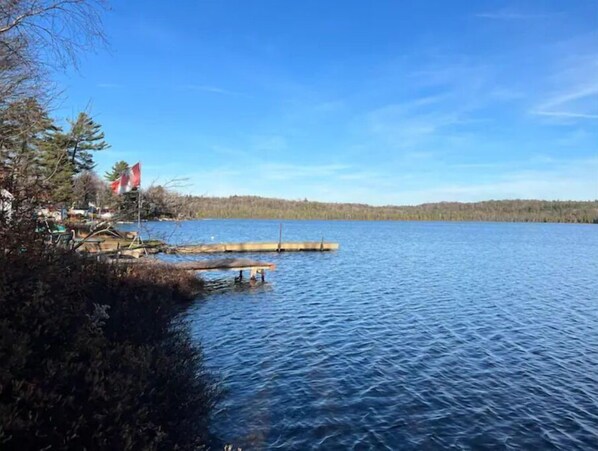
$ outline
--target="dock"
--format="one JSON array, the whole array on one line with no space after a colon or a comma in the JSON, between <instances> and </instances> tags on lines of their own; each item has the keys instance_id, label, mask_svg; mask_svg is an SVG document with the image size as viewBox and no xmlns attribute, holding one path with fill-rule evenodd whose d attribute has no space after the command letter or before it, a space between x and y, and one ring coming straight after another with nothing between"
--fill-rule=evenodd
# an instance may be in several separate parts
<instances>
[{"instance_id":1,"label":"dock","mask_svg":"<svg viewBox=\"0 0 598 451\"><path fill-rule=\"evenodd\" d=\"M235 258L213 259L197 261L167 262L149 258L143 259L116 260L121 264L147 264L158 267L164 270L181 270L195 272L222 271L239 271L239 275L236 280L243 281L243 271L250 271L250 280L256 280L257 276L261 276L262 282L265 282L265 274L266 270L276 270L276 265L272 263L256 261L242 258Z\"/></svg>"},{"instance_id":2,"label":"dock","mask_svg":"<svg viewBox=\"0 0 598 451\"><path fill-rule=\"evenodd\" d=\"M338 250L340 244L331 242L318 241L314 242L255 242L233 243L203 244L171 246L166 249L166 253L175 254L223 253L238 252L290 252L307 251L322 252Z\"/></svg>"}]
</instances>

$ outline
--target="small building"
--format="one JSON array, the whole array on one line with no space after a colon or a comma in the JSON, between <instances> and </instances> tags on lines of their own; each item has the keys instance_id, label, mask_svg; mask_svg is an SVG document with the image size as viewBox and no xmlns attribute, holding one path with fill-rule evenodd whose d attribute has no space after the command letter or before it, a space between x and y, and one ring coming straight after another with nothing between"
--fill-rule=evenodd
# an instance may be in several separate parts
<instances>
[{"instance_id":1,"label":"small building","mask_svg":"<svg viewBox=\"0 0 598 451\"><path fill-rule=\"evenodd\" d=\"M68 218L71 219L80 219L87 218L89 214L89 210L88 209L78 208L72 208L68 210Z\"/></svg>"},{"instance_id":2,"label":"small building","mask_svg":"<svg viewBox=\"0 0 598 451\"><path fill-rule=\"evenodd\" d=\"M15 197L11 193L4 189L0 189L0 215L5 216L10 219L12 212L12 203Z\"/></svg>"},{"instance_id":3,"label":"small building","mask_svg":"<svg viewBox=\"0 0 598 451\"><path fill-rule=\"evenodd\" d=\"M99 211L99 218L103 220L111 220L114 218L114 214L112 211L103 209Z\"/></svg>"},{"instance_id":4,"label":"small building","mask_svg":"<svg viewBox=\"0 0 598 451\"><path fill-rule=\"evenodd\" d=\"M55 220L53 221L61 221L64 219L65 215L60 207L45 207L47 208L43 208L38 211L38 216L43 218Z\"/></svg>"}]
</instances>

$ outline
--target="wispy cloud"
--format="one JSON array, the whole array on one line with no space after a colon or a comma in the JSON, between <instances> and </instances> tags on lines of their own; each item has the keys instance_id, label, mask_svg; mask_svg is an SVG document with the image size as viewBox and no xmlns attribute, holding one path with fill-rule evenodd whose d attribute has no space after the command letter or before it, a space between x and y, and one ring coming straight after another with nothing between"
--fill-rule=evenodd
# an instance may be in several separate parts
<instances>
[{"instance_id":1,"label":"wispy cloud","mask_svg":"<svg viewBox=\"0 0 598 451\"><path fill-rule=\"evenodd\" d=\"M529 198L551 200L592 200L598 198L598 187L596 183L596 173L598 173L598 159L587 159L566 161L562 160L543 170L507 170L500 173L492 180L484 183L447 183L437 182L424 189L404 190L397 190L390 203L397 204L416 204L430 202L450 201L471 202L493 199L514 199Z\"/></svg>"},{"instance_id":2,"label":"wispy cloud","mask_svg":"<svg viewBox=\"0 0 598 451\"><path fill-rule=\"evenodd\" d=\"M576 86L571 88L567 91L556 94L540 104L532 112L533 114L547 116L570 118L594 119L598 118L598 82Z\"/></svg>"},{"instance_id":3,"label":"wispy cloud","mask_svg":"<svg viewBox=\"0 0 598 451\"><path fill-rule=\"evenodd\" d=\"M147 93L169 91L155 101L172 101L178 115L164 114L161 108L144 107L124 122L120 110L106 125L129 137L111 141L115 148L130 149L141 126L149 130L139 154L152 155L155 167L145 166L148 174L161 175L161 170L191 179L196 184L187 190L208 195L256 194L265 196L387 204L404 204L448 200L476 200L505 197L582 198L596 196L596 164L586 161L569 165L558 158L591 155L596 149L598 110L598 55L590 17L584 17L589 8L568 7L561 13L554 5L506 7L460 3L451 11L472 23L463 30L449 21L440 22L433 37L424 31L405 40L403 34L393 29L367 36L379 51L364 56L359 52L341 52L330 59L329 48L321 48L317 34L306 40L299 30L290 30L283 42L267 28L257 29L261 42L275 42L279 49L273 53L226 48L230 41L213 32L218 41L206 43L205 54L225 51L223 63L209 68L188 65L171 73L139 78L140 84L127 84L125 93L138 96L141 105L154 98ZM169 39L186 42L176 29L150 40L151 48L176 48ZM298 60L286 50L297 43L310 45L307 60ZM177 161L175 168L163 168L162 160ZM102 81L121 80L109 74L97 76ZM387 31L399 45L388 47ZM106 153L103 161L112 164L117 157ZM547 158L532 161L537 152L544 152ZM115 83L102 83L104 89L121 87ZM477 42L472 53L471 42ZM192 46L205 44L199 40Z\"/></svg>"},{"instance_id":4,"label":"wispy cloud","mask_svg":"<svg viewBox=\"0 0 598 451\"><path fill-rule=\"evenodd\" d=\"M546 116L560 118L572 118L593 119L598 119L598 114L577 113L573 112L561 111L543 111L540 110L536 111L532 111L533 114L541 116Z\"/></svg>"},{"instance_id":5,"label":"wispy cloud","mask_svg":"<svg viewBox=\"0 0 598 451\"><path fill-rule=\"evenodd\" d=\"M303 198L322 201L367 203L377 205L402 205L444 201L470 202L491 199L520 198L589 200L598 197L596 174L598 170L598 159L559 159L549 158L540 170L533 160L514 161L497 164L445 165L445 175L429 174L413 169L403 173L395 173L392 169L370 170L346 164L334 164L310 165L283 163L256 163L240 169L230 166L224 166L177 175L188 179L195 184L184 187L184 192L212 196L251 195L294 199ZM485 180L475 182L466 180L471 177L462 175L477 170L484 170ZM451 181L447 174L460 172L459 181ZM163 170L156 168L156 173L164 179ZM148 180L152 178L148 167Z\"/></svg>"},{"instance_id":6,"label":"wispy cloud","mask_svg":"<svg viewBox=\"0 0 598 451\"><path fill-rule=\"evenodd\" d=\"M598 119L598 82L595 77L598 70L598 55L594 55L590 60L586 57L570 59L569 64L576 64L572 67L567 67L553 77L553 84L558 84L559 88L550 94L529 112L534 115L568 120L575 119Z\"/></svg>"},{"instance_id":7,"label":"wispy cloud","mask_svg":"<svg viewBox=\"0 0 598 451\"><path fill-rule=\"evenodd\" d=\"M367 132L374 138L381 141L384 146L410 153L417 152L430 152L430 147L440 139L446 139L458 133L469 124L481 120L470 115L477 107L476 102L470 102L469 94L463 96L456 90L444 95L425 97L401 103L387 105L369 112L366 116Z\"/></svg>"},{"instance_id":8,"label":"wispy cloud","mask_svg":"<svg viewBox=\"0 0 598 451\"><path fill-rule=\"evenodd\" d=\"M185 90L203 92L223 95L236 96L244 96L245 94L238 92L215 86L207 85L188 84L180 86Z\"/></svg>"},{"instance_id":9,"label":"wispy cloud","mask_svg":"<svg viewBox=\"0 0 598 451\"><path fill-rule=\"evenodd\" d=\"M475 18L476 17L484 19L510 21L540 19L549 17L551 16L547 14L535 13L529 13L508 9L504 9L500 10L479 13L475 14Z\"/></svg>"},{"instance_id":10,"label":"wispy cloud","mask_svg":"<svg viewBox=\"0 0 598 451\"><path fill-rule=\"evenodd\" d=\"M381 77L383 83L401 87L400 91L388 96L393 102L371 110L354 121L371 148L386 149L388 153L422 151L438 153L451 147L463 147L472 140L472 134L484 128L484 124L493 121L493 109L507 108L522 100L521 90L510 86L508 82L500 77L502 68L491 60L483 61L471 57L459 56L450 59L442 55L429 58L422 62L418 59L402 64L406 67L388 67L389 71L394 75L393 79Z\"/></svg>"},{"instance_id":11,"label":"wispy cloud","mask_svg":"<svg viewBox=\"0 0 598 451\"><path fill-rule=\"evenodd\" d=\"M355 197L356 189L363 194L365 188L355 188L356 182L361 186L371 180L377 180L375 173L366 173L348 165L336 164L308 165L284 163L259 163L249 164L240 169L236 169L229 166L221 166L214 169L190 172L182 176L196 183L187 187L182 191L194 194L212 196L251 195L292 199L296 198L329 201L348 201L367 198L367 196L359 196Z\"/></svg>"}]
</instances>

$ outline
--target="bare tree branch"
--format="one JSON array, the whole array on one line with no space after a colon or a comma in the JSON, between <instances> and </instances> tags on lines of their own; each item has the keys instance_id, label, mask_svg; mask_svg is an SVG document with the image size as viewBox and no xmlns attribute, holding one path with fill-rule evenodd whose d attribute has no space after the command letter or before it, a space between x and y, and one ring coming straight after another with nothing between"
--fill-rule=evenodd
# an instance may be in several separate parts
<instances>
[{"instance_id":1,"label":"bare tree branch","mask_svg":"<svg viewBox=\"0 0 598 451\"><path fill-rule=\"evenodd\" d=\"M101 11L105 9L106 3L102 0L2 0L0 8L0 105L20 96L39 96L43 91L40 87L47 85L51 69L64 68L77 65L77 57L83 50L91 50L97 44L106 42L101 23Z\"/></svg>"}]
</instances>

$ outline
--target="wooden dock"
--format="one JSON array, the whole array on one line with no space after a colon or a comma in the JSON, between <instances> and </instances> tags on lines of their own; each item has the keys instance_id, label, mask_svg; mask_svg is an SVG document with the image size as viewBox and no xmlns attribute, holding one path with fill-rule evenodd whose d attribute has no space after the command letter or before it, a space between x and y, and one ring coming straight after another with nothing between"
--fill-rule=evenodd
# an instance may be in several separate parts
<instances>
[{"instance_id":1,"label":"wooden dock","mask_svg":"<svg viewBox=\"0 0 598 451\"><path fill-rule=\"evenodd\" d=\"M247 270L250 271L250 280L256 280L257 275L260 275L263 283L265 280L265 270L276 270L276 265L272 263L263 262L240 258L213 259L197 261L167 262L148 258L144 259L114 260L121 264L147 264L165 270L182 270L196 272L221 271L239 271L238 281L243 280L243 271Z\"/></svg>"},{"instance_id":2,"label":"wooden dock","mask_svg":"<svg viewBox=\"0 0 598 451\"><path fill-rule=\"evenodd\" d=\"M236 258L226 258L224 259L215 259L196 261L174 262L175 263L168 262L167 265L173 266L178 269L180 269L197 272L216 271L237 270L241 271L246 270L276 270L276 265L272 263L261 262L248 259Z\"/></svg>"},{"instance_id":3,"label":"wooden dock","mask_svg":"<svg viewBox=\"0 0 598 451\"><path fill-rule=\"evenodd\" d=\"M244 252L287 252L308 251L321 252L339 250L339 244L330 242L318 241L316 242L255 242L233 243L204 244L173 246L167 248L166 252L173 254L188 254L211 253Z\"/></svg>"}]
</instances>

